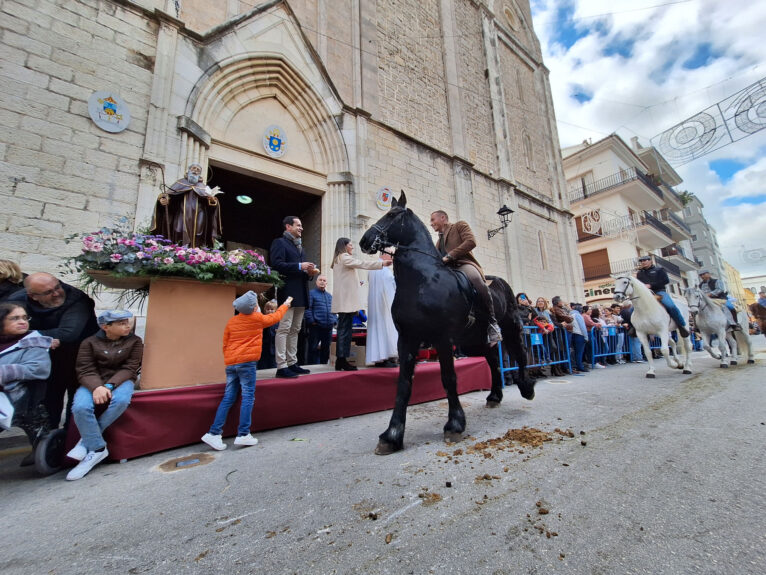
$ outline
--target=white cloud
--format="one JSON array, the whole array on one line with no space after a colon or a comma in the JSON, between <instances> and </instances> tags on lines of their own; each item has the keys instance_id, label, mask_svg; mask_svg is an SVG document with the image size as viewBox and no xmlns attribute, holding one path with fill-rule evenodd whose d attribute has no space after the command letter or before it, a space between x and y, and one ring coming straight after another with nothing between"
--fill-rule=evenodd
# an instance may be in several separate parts
<instances>
[{"instance_id":1,"label":"white cloud","mask_svg":"<svg viewBox=\"0 0 766 575\"><path fill-rule=\"evenodd\" d=\"M639 0L628 3L609 0L533 0L534 25L542 46L545 64L549 69L561 147L569 146L590 138L596 140L615 132L628 141L636 134L646 147L652 137L766 76L766 43L761 40L766 24L766 4L747 0L695 0L672 4L658 0ZM676 169L685 181L678 187L695 193L705 204L705 216L716 230L724 257L745 275L766 274L766 260L754 263L742 257L743 250L766 249L766 204L723 205L726 198L763 195L766 191L766 129ZM585 35L567 49L553 41L567 29L556 17L563 6L573 6L574 20L567 24ZM710 167L710 162L722 159L736 160L747 166L724 184ZM713 57L697 68L687 70L684 66L704 44L709 44ZM604 56L604 49L616 42L623 49L632 42L632 53L626 58L618 54ZM572 97L575 85L593 98L582 104Z\"/></svg>"}]
</instances>

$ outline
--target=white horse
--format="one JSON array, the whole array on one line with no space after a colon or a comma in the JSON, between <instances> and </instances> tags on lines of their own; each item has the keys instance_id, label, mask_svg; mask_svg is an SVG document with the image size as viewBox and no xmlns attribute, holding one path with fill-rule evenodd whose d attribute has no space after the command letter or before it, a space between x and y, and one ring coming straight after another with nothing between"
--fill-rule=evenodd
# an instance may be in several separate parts
<instances>
[{"instance_id":1,"label":"white horse","mask_svg":"<svg viewBox=\"0 0 766 575\"><path fill-rule=\"evenodd\" d=\"M641 343L650 368L646 374L646 378L655 378L654 364L648 336L653 335L659 336L661 340L661 351L669 367L683 369L683 374L691 374L691 343L689 337L681 338L679 333L679 340L682 344L684 360L682 364L676 352L676 343L670 336L670 332L676 329L675 323L664 308L657 300L651 290L635 278L627 276L622 276L615 279L614 299L620 303L629 297L633 303L634 311L631 317L631 322ZM683 316L688 317L688 312L685 303L676 301ZM672 359L668 351L669 345L672 353Z\"/></svg>"},{"instance_id":2,"label":"white horse","mask_svg":"<svg viewBox=\"0 0 766 575\"><path fill-rule=\"evenodd\" d=\"M732 352L731 365L737 365L737 357L741 348L747 349L747 364L755 364L749 333L748 316L743 312L738 313L737 319L742 331L727 331L729 311L724 309L697 287L690 287L683 292L690 310L695 316L695 324L699 329L703 337L703 347L712 357L721 361L720 368L726 368L727 343ZM718 337L718 353L711 346L713 333Z\"/></svg>"}]
</instances>

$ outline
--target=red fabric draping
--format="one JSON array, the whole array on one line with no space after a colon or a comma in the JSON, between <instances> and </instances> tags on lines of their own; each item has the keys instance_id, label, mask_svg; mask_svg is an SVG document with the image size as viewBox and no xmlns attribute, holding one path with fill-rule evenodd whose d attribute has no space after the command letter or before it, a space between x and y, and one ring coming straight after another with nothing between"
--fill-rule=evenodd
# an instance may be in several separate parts
<instances>
[{"instance_id":1,"label":"red fabric draping","mask_svg":"<svg viewBox=\"0 0 766 575\"><path fill-rule=\"evenodd\" d=\"M333 372L305 375L293 380L271 379L257 381L252 430L259 431L328 420L391 409L395 398L398 369L371 368L354 372ZM111 460L127 459L199 442L202 435L207 432L223 394L225 383L168 389L140 391L134 394L130 407L105 433ZM420 363L416 368L410 405L446 397L441 383L439 363ZM491 388L491 374L484 358L465 358L455 362L458 382L458 393L462 393ZM236 434L239 406L238 402L231 408L223 436ZM78 441L76 426L71 424L67 444L69 449Z\"/></svg>"}]
</instances>

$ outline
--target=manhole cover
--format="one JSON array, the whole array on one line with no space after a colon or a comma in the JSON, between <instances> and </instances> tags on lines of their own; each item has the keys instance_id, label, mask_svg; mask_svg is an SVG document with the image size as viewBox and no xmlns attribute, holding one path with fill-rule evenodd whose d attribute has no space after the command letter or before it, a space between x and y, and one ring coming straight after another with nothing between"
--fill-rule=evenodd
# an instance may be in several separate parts
<instances>
[{"instance_id":1,"label":"manhole cover","mask_svg":"<svg viewBox=\"0 0 766 575\"><path fill-rule=\"evenodd\" d=\"M214 456L209 453L195 453L188 455L172 459L159 465L159 469L164 472L171 472L190 468L210 463L214 460Z\"/></svg>"}]
</instances>

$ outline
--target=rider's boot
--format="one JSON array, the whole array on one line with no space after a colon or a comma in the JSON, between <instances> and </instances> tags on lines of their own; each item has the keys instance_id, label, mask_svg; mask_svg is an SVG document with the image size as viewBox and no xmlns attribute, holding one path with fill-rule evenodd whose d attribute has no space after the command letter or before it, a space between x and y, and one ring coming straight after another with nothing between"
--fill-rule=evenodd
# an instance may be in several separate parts
<instances>
[{"instance_id":1,"label":"rider's boot","mask_svg":"<svg viewBox=\"0 0 766 575\"><path fill-rule=\"evenodd\" d=\"M737 320L737 311L728 310L731 312L728 324L727 329L734 331L742 331L741 327Z\"/></svg>"},{"instance_id":2,"label":"rider's boot","mask_svg":"<svg viewBox=\"0 0 766 575\"><path fill-rule=\"evenodd\" d=\"M689 337L690 334L686 327L678 325L677 327L679 335L683 338Z\"/></svg>"}]
</instances>

